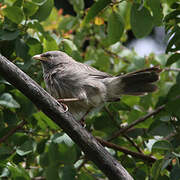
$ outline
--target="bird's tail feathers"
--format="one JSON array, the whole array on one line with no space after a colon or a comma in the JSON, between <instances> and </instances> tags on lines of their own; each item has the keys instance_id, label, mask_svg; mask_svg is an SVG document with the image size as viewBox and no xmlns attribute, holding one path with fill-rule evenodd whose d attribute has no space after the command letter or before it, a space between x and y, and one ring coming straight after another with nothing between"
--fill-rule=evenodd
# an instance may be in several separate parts
<instances>
[{"instance_id":1,"label":"bird's tail feathers","mask_svg":"<svg viewBox=\"0 0 180 180\"><path fill-rule=\"evenodd\" d=\"M109 87L108 87L110 91L112 96L115 95L144 95L147 93L153 92L157 90L157 86L154 84L153 83L159 80L159 74L162 70L158 67L151 67L153 68L148 68L141 70L133 72L123 75L114 77L110 83L109 82Z\"/></svg>"}]
</instances>

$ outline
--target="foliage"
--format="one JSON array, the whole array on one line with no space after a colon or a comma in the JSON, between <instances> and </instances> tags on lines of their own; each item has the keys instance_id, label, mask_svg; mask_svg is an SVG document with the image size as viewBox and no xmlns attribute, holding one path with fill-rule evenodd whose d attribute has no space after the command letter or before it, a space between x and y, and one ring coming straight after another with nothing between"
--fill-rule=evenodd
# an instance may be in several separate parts
<instances>
[{"instance_id":1,"label":"foliage","mask_svg":"<svg viewBox=\"0 0 180 180\"><path fill-rule=\"evenodd\" d=\"M113 138L112 143L125 148L132 152L138 152L141 156L125 153L112 147L107 149L129 172L136 179L164 179L176 180L180 178L180 167L179 163L180 153L179 132L180 108L180 73L178 73L180 66L180 55L178 51L180 47L180 3L175 0L150 0L146 1L134 0L115 1L105 0L96 1L89 9L85 9L83 0L70 1L77 16L63 15L63 9L57 10L54 6L53 0L2 0L0 4L0 53L8 58L40 84L44 87L41 65L31 58L33 55L51 50L59 50L64 51L78 61L86 63L114 75L152 66L159 66L164 69L158 83L159 90L155 93L141 97L123 96L120 102L108 104L103 108L92 113L86 119L87 128L95 136L109 140L121 128L132 123L152 111L162 106L161 110L137 124L120 135ZM32 179L40 177L48 179L60 179L65 180L69 179L88 180L105 178L95 165L87 161L85 156L73 141L47 117L41 112L20 92L1 77L0 84L0 178L6 177L10 179ZM127 49L123 44L128 40L128 31L132 30L135 37L140 38L148 35L155 26L164 26L167 34L167 44L166 53L159 55L151 54L146 57L140 57L132 50ZM151 155L155 158L152 163ZM143 155L147 156L146 160Z\"/></svg>"}]
</instances>

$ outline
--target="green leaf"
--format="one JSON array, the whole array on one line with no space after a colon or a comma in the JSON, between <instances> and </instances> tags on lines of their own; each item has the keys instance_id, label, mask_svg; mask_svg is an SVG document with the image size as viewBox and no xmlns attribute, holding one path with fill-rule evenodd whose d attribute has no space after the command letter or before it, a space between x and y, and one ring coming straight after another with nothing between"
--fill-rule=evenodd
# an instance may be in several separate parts
<instances>
[{"instance_id":1,"label":"green leaf","mask_svg":"<svg viewBox=\"0 0 180 180\"><path fill-rule=\"evenodd\" d=\"M23 40L25 39L19 39L19 37L16 41L15 45L15 49L16 55L20 57L24 60L27 60L28 58L28 51L29 49L25 41Z\"/></svg>"},{"instance_id":2,"label":"green leaf","mask_svg":"<svg viewBox=\"0 0 180 180\"><path fill-rule=\"evenodd\" d=\"M148 0L147 3L151 9L153 13L153 21L154 25L158 26L162 25L163 14L162 11L163 10L161 4L160 0Z\"/></svg>"},{"instance_id":3,"label":"green leaf","mask_svg":"<svg viewBox=\"0 0 180 180\"><path fill-rule=\"evenodd\" d=\"M117 130L117 129L113 123L112 122L108 115L104 113L105 114L100 115L102 116L96 117L95 118L94 123L93 123L95 131L96 130L102 131L109 134Z\"/></svg>"},{"instance_id":4,"label":"green leaf","mask_svg":"<svg viewBox=\"0 0 180 180\"><path fill-rule=\"evenodd\" d=\"M153 152L155 150L159 151L157 150L170 150L168 151L172 150L172 146L168 141L162 140L160 141L158 141L153 144L152 148Z\"/></svg>"},{"instance_id":5,"label":"green leaf","mask_svg":"<svg viewBox=\"0 0 180 180\"><path fill-rule=\"evenodd\" d=\"M180 178L180 168L177 164L172 170L170 176L170 180L179 180Z\"/></svg>"},{"instance_id":6,"label":"green leaf","mask_svg":"<svg viewBox=\"0 0 180 180\"><path fill-rule=\"evenodd\" d=\"M165 116L162 116L158 119L161 121L165 122L169 122L171 120L171 116L167 115L163 115Z\"/></svg>"},{"instance_id":7,"label":"green leaf","mask_svg":"<svg viewBox=\"0 0 180 180\"><path fill-rule=\"evenodd\" d=\"M39 19L37 20L42 21L46 19L47 19L50 14L54 4L54 0L45 0L47 1L43 1L42 5L39 6L39 8L36 13L32 16L31 15L31 19Z\"/></svg>"},{"instance_id":8,"label":"green leaf","mask_svg":"<svg viewBox=\"0 0 180 180\"><path fill-rule=\"evenodd\" d=\"M172 161L173 158L175 158L171 155L173 154L167 154L162 161L162 164L161 171L168 167L168 165L170 165Z\"/></svg>"},{"instance_id":9,"label":"green leaf","mask_svg":"<svg viewBox=\"0 0 180 180\"><path fill-rule=\"evenodd\" d=\"M172 99L172 101L176 99L176 97L180 96L179 95L180 89L180 84L178 83L174 85L170 88L170 89L167 96L168 100L171 101Z\"/></svg>"},{"instance_id":10,"label":"green leaf","mask_svg":"<svg viewBox=\"0 0 180 180\"><path fill-rule=\"evenodd\" d=\"M63 39L61 42L63 47L63 49L67 54L71 55L73 51L77 51L77 47L76 46L72 41L67 39Z\"/></svg>"},{"instance_id":11,"label":"green leaf","mask_svg":"<svg viewBox=\"0 0 180 180\"><path fill-rule=\"evenodd\" d=\"M74 145L71 147L62 142L63 143L58 144L54 143L51 143L49 148L49 152L48 152L51 165L52 164L56 164L60 163L69 164L73 164L76 160L77 155L75 146Z\"/></svg>"},{"instance_id":12,"label":"green leaf","mask_svg":"<svg viewBox=\"0 0 180 180\"><path fill-rule=\"evenodd\" d=\"M89 173L81 172L82 173L78 175L78 179L76 180L94 180L94 179L91 175L87 174Z\"/></svg>"},{"instance_id":13,"label":"green leaf","mask_svg":"<svg viewBox=\"0 0 180 180\"><path fill-rule=\"evenodd\" d=\"M172 28L171 33L171 35L169 39L169 42L166 48L166 53L171 52L175 52L179 50L180 36L180 27L178 26L174 26L174 28Z\"/></svg>"},{"instance_id":14,"label":"green leaf","mask_svg":"<svg viewBox=\"0 0 180 180\"><path fill-rule=\"evenodd\" d=\"M60 128L48 117L41 111L37 111L39 112L33 114L33 117L39 121L45 122L43 123L46 125L45 128L50 127L50 128L56 130Z\"/></svg>"},{"instance_id":15,"label":"green leaf","mask_svg":"<svg viewBox=\"0 0 180 180\"><path fill-rule=\"evenodd\" d=\"M153 180L158 180L158 178L159 178L162 165L162 160L157 160L153 165L151 169L151 173L153 178Z\"/></svg>"},{"instance_id":16,"label":"green leaf","mask_svg":"<svg viewBox=\"0 0 180 180\"><path fill-rule=\"evenodd\" d=\"M10 154L12 151L10 147L3 145L1 145L0 152L0 156Z\"/></svg>"},{"instance_id":17,"label":"green leaf","mask_svg":"<svg viewBox=\"0 0 180 180\"><path fill-rule=\"evenodd\" d=\"M41 140L37 145L37 150L38 154L42 154L44 152L47 140L45 139Z\"/></svg>"},{"instance_id":18,"label":"green leaf","mask_svg":"<svg viewBox=\"0 0 180 180\"><path fill-rule=\"evenodd\" d=\"M133 32L136 37L137 38L141 38L147 35L152 31L153 25L153 20L152 16L151 16L149 11L145 7L139 8L140 6L140 4L135 4L135 2L131 8L131 14L130 19L131 27Z\"/></svg>"},{"instance_id":19,"label":"green leaf","mask_svg":"<svg viewBox=\"0 0 180 180\"><path fill-rule=\"evenodd\" d=\"M180 10L176 9L178 10L175 10L166 15L164 19L165 22L168 22L173 19L177 19L179 14L180 14Z\"/></svg>"},{"instance_id":20,"label":"green leaf","mask_svg":"<svg viewBox=\"0 0 180 180\"><path fill-rule=\"evenodd\" d=\"M22 10L20 10L22 9L16 6L11 6L13 7L8 7L2 10L4 11L2 11L4 15L5 16L13 22L17 24L20 24L24 18L24 15Z\"/></svg>"},{"instance_id":21,"label":"green leaf","mask_svg":"<svg viewBox=\"0 0 180 180\"><path fill-rule=\"evenodd\" d=\"M17 38L19 34L19 30L13 31L4 30L0 30L0 40L9 40L7 41L13 40Z\"/></svg>"},{"instance_id":22,"label":"green leaf","mask_svg":"<svg viewBox=\"0 0 180 180\"><path fill-rule=\"evenodd\" d=\"M72 166L67 165L63 167L60 172L60 176L61 180L74 180L75 179L76 171L73 166Z\"/></svg>"},{"instance_id":23,"label":"green leaf","mask_svg":"<svg viewBox=\"0 0 180 180\"><path fill-rule=\"evenodd\" d=\"M24 95L19 91L17 90L13 90L13 94L19 103L21 107L18 112L23 116L21 117L27 117L25 118L31 117L31 116L36 110L34 104Z\"/></svg>"},{"instance_id":24,"label":"green leaf","mask_svg":"<svg viewBox=\"0 0 180 180\"><path fill-rule=\"evenodd\" d=\"M27 44L29 48L29 52L27 53L31 56L35 56L34 55L42 53L43 49L42 45L37 39L33 38L28 38L27 42L26 40L26 44Z\"/></svg>"},{"instance_id":25,"label":"green leaf","mask_svg":"<svg viewBox=\"0 0 180 180\"><path fill-rule=\"evenodd\" d=\"M65 134L59 133L55 134L52 136L52 141L55 143L60 144L64 142L67 146L71 147L75 144L74 143L70 137L66 134L64 133Z\"/></svg>"},{"instance_id":26,"label":"green leaf","mask_svg":"<svg viewBox=\"0 0 180 180\"><path fill-rule=\"evenodd\" d=\"M32 152L33 152L34 146L35 144L33 140L29 139L29 140L24 142L18 149L17 147L16 153L21 156L27 155L28 154Z\"/></svg>"},{"instance_id":27,"label":"green leaf","mask_svg":"<svg viewBox=\"0 0 180 180\"><path fill-rule=\"evenodd\" d=\"M112 110L116 112L120 110L126 111L130 111L131 109L131 107L127 105L127 104L120 100L119 102L114 102L110 104L110 107L109 105L110 110Z\"/></svg>"},{"instance_id":28,"label":"green leaf","mask_svg":"<svg viewBox=\"0 0 180 180\"><path fill-rule=\"evenodd\" d=\"M0 105L8 108L20 108L20 107L19 103L15 100L13 98L11 94L7 93L3 93L0 97Z\"/></svg>"},{"instance_id":29,"label":"green leaf","mask_svg":"<svg viewBox=\"0 0 180 180\"><path fill-rule=\"evenodd\" d=\"M35 14L38 9L39 9L38 5L36 5L36 4L29 1L24 1L24 5L23 8L25 15L25 16L29 17Z\"/></svg>"},{"instance_id":30,"label":"green leaf","mask_svg":"<svg viewBox=\"0 0 180 180\"><path fill-rule=\"evenodd\" d=\"M18 118L16 113L11 111L10 109L7 109L3 111L4 113L3 114L4 122L8 124L9 126L16 125L17 125L18 121Z\"/></svg>"},{"instance_id":31,"label":"green leaf","mask_svg":"<svg viewBox=\"0 0 180 180\"><path fill-rule=\"evenodd\" d=\"M174 115L180 118L180 108L179 110L180 104L180 100L178 99L170 101L166 104L166 105L165 109L172 115Z\"/></svg>"},{"instance_id":32,"label":"green leaf","mask_svg":"<svg viewBox=\"0 0 180 180\"><path fill-rule=\"evenodd\" d=\"M40 155L40 160L39 158L40 162L39 162L42 167L45 168L43 167L48 167L50 163L49 160L49 156L48 152L46 152Z\"/></svg>"},{"instance_id":33,"label":"green leaf","mask_svg":"<svg viewBox=\"0 0 180 180\"><path fill-rule=\"evenodd\" d=\"M49 165L51 166L47 166L49 167L45 169L45 176L47 180L60 180L59 175L58 176L59 172L58 173L59 169L58 170L57 165Z\"/></svg>"},{"instance_id":34,"label":"green leaf","mask_svg":"<svg viewBox=\"0 0 180 180\"><path fill-rule=\"evenodd\" d=\"M87 24L96 16L97 16L100 11L101 11L107 6L111 3L111 0L99 0L93 4L90 8L90 9L84 19L84 22L82 23Z\"/></svg>"},{"instance_id":35,"label":"green leaf","mask_svg":"<svg viewBox=\"0 0 180 180\"><path fill-rule=\"evenodd\" d=\"M174 63L180 60L180 54L178 53L176 53L172 55L168 58L166 65L167 66L169 66Z\"/></svg>"},{"instance_id":36,"label":"green leaf","mask_svg":"<svg viewBox=\"0 0 180 180\"><path fill-rule=\"evenodd\" d=\"M108 34L108 40L110 45L115 43L119 41L123 33L124 29L124 23L122 18L121 15L115 12L112 12L109 17L108 20L108 26L107 30Z\"/></svg>"},{"instance_id":37,"label":"green leaf","mask_svg":"<svg viewBox=\"0 0 180 180\"><path fill-rule=\"evenodd\" d=\"M136 164L134 159L129 157L125 155L123 155L119 157L118 160L120 160L121 163L123 167L130 168L136 167L135 166Z\"/></svg>"},{"instance_id":38,"label":"green leaf","mask_svg":"<svg viewBox=\"0 0 180 180\"><path fill-rule=\"evenodd\" d=\"M49 33L45 33L47 34L43 34L45 35L43 41L44 49L45 53L47 51L58 50L59 49L57 44L55 40L56 39L53 39Z\"/></svg>"},{"instance_id":39,"label":"green leaf","mask_svg":"<svg viewBox=\"0 0 180 180\"><path fill-rule=\"evenodd\" d=\"M84 0L69 0L69 1L73 6L73 8L78 15L81 11L82 10L84 9Z\"/></svg>"},{"instance_id":40,"label":"green leaf","mask_svg":"<svg viewBox=\"0 0 180 180\"><path fill-rule=\"evenodd\" d=\"M110 65L110 60L108 56L103 52L105 51L99 50L96 51L97 59L97 60L94 65L95 67L102 71L107 71L109 69Z\"/></svg>"},{"instance_id":41,"label":"green leaf","mask_svg":"<svg viewBox=\"0 0 180 180\"><path fill-rule=\"evenodd\" d=\"M165 123L161 122L160 123L158 122L153 122L151 125L150 129L149 127L149 132L150 134L156 136L154 135L159 136L164 136L164 137L169 135L170 134L174 132L174 128L172 124Z\"/></svg>"},{"instance_id":42,"label":"green leaf","mask_svg":"<svg viewBox=\"0 0 180 180\"><path fill-rule=\"evenodd\" d=\"M133 177L136 177L134 178L138 180L143 179L144 180L146 177L146 172L140 169L138 169L133 172Z\"/></svg>"},{"instance_id":43,"label":"green leaf","mask_svg":"<svg viewBox=\"0 0 180 180\"><path fill-rule=\"evenodd\" d=\"M68 31L71 30L76 23L77 22L77 18L76 18L72 16L68 16L66 17L65 17L61 20L59 24L58 29L61 33L62 30L63 33Z\"/></svg>"},{"instance_id":44,"label":"green leaf","mask_svg":"<svg viewBox=\"0 0 180 180\"><path fill-rule=\"evenodd\" d=\"M39 6L41 6L45 3L46 3L47 0L32 0L33 3Z\"/></svg>"},{"instance_id":45,"label":"green leaf","mask_svg":"<svg viewBox=\"0 0 180 180\"><path fill-rule=\"evenodd\" d=\"M31 178L30 179L29 175L24 168L21 167L14 164L8 163L7 162L7 167L10 171L11 176L10 177L11 179L16 180L30 180Z\"/></svg>"}]
</instances>

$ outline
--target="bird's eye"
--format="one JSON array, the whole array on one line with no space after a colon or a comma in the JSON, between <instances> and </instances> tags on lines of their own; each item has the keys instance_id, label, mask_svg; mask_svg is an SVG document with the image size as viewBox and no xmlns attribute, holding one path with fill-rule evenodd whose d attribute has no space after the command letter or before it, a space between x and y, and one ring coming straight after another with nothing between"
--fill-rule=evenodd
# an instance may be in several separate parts
<instances>
[{"instance_id":1,"label":"bird's eye","mask_svg":"<svg viewBox=\"0 0 180 180\"><path fill-rule=\"evenodd\" d=\"M51 54L49 53L45 53L41 55L42 57L49 58L51 57Z\"/></svg>"}]
</instances>

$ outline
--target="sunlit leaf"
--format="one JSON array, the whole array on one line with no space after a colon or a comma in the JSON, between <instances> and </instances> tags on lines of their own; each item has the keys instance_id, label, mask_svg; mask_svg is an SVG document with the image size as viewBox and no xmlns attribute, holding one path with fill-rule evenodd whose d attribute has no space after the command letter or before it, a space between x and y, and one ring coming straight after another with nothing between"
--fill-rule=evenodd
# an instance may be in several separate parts
<instances>
[{"instance_id":1,"label":"sunlit leaf","mask_svg":"<svg viewBox=\"0 0 180 180\"><path fill-rule=\"evenodd\" d=\"M20 108L20 107L19 103L15 100L14 99L11 94L7 93L3 93L0 97L0 105L3 106L10 108Z\"/></svg>"},{"instance_id":2,"label":"sunlit leaf","mask_svg":"<svg viewBox=\"0 0 180 180\"><path fill-rule=\"evenodd\" d=\"M17 24L21 23L24 18L24 15L22 9L16 6L11 6L13 7L8 7L4 9L3 10L3 14L9 19L13 22Z\"/></svg>"}]
</instances>

